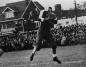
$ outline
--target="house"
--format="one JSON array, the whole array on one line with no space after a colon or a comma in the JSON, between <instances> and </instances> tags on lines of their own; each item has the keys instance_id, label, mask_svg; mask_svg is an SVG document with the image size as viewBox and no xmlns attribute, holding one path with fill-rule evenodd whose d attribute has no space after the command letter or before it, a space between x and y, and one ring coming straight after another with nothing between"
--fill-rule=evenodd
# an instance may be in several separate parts
<instances>
[{"instance_id":1,"label":"house","mask_svg":"<svg viewBox=\"0 0 86 67\"><path fill-rule=\"evenodd\" d=\"M38 2L34 2L31 0L24 0L26 1L22 1L11 3L6 4L6 6L0 7L0 24L1 32L3 30L7 31L9 29L15 28L15 25L16 23L19 24L24 27L23 24L24 26L24 20L27 20L25 21L29 23L28 20L33 20L31 19L36 20L37 20L39 15L40 11L44 9L44 7L40 4ZM30 24L29 26L31 26Z\"/></svg>"}]
</instances>

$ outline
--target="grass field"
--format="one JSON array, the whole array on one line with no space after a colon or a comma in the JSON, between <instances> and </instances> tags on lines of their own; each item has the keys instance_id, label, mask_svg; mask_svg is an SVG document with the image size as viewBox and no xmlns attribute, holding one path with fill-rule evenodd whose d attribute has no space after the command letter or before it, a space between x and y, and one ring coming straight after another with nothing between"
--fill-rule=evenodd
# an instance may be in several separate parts
<instances>
[{"instance_id":1,"label":"grass field","mask_svg":"<svg viewBox=\"0 0 86 67\"><path fill-rule=\"evenodd\" d=\"M58 58L62 61L62 64L58 64L58 63L52 61L52 53L50 48L44 48L35 54L37 55L35 56L33 61L31 61L33 62L29 61L29 56L30 58L31 52L32 50L17 51L13 52L8 52L3 54L0 58L0 67L86 67L86 53L85 49L86 51L86 46L84 45L79 45L75 46L71 46L61 47L57 47L57 54Z\"/></svg>"}]
</instances>

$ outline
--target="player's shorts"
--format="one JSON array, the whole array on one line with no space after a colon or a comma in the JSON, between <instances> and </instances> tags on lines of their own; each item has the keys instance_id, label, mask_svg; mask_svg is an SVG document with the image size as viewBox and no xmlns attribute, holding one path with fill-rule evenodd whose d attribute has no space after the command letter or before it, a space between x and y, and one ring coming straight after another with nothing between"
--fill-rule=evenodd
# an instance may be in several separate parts
<instances>
[{"instance_id":1,"label":"player's shorts","mask_svg":"<svg viewBox=\"0 0 86 67\"><path fill-rule=\"evenodd\" d=\"M45 40L46 40L49 45L47 46L50 46L52 48L56 48L57 44L56 46L56 42L55 42L53 37L52 34L48 33L47 34L43 35L45 34L40 34L36 37L36 41L35 46L41 46L42 45L42 41Z\"/></svg>"}]
</instances>

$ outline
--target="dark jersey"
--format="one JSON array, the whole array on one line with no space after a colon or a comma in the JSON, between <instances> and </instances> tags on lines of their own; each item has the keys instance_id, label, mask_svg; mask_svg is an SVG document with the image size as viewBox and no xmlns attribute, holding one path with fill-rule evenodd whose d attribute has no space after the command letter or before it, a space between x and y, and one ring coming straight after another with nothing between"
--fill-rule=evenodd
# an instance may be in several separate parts
<instances>
[{"instance_id":1,"label":"dark jersey","mask_svg":"<svg viewBox=\"0 0 86 67\"><path fill-rule=\"evenodd\" d=\"M53 20L54 22L55 16L53 13L53 11L51 15L48 11L44 11L43 15L41 16L45 19L44 20L41 24L40 28L39 29L39 36L49 36L50 34L50 30L54 25ZM45 20L46 17L51 17L47 20ZM51 20L51 18L52 18L52 19Z\"/></svg>"},{"instance_id":2,"label":"dark jersey","mask_svg":"<svg viewBox=\"0 0 86 67\"><path fill-rule=\"evenodd\" d=\"M55 13L51 12L51 13L48 11L44 11L43 16L42 14L42 18L46 18L47 17L50 19L55 19L56 17Z\"/></svg>"}]
</instances>

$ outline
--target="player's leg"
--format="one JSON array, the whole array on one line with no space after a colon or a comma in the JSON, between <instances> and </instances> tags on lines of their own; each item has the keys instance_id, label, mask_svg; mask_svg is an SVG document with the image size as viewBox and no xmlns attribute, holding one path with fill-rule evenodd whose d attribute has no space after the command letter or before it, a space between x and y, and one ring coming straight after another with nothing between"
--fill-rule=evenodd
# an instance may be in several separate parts
<instances>
[{"instance_id":1,"label":"player's leg","mask_svg":"<svg viewBox=\"0 0 86 67\"><path fill-rule=\"evenodd\" d=\"M60 65L61 63L61 62L58 58L56 54L56 51L57 45L54 45L57 43L52 43L52 48L51 46L52 50L53 61L58 62Z\"/></svg>"},{"instance_id":2,"label":"player's leg","mask_svg":"<svg viewBox=\"0 0 86 67\"><path fill-rule=\"evenodd\" d=\"M30 61L32 61L36 52L37 46L32 46L34 47L31 54L30 59Z\"/></svg>"},{"instance_id":3,"label":"player's leg","mask_svg":"<svg viewBox=\"0 0 86 67\"><path fill-rule=\"evenodd\" d=\"M53 61L58 62L60 65L61 63L61 62L58 58L56 52L57 45L56 41L53 40L55 39L53 39L51 34L50 33L48 38L47 36L47 40L52 50L52 53ZM59 42L58 43L59 45Z\"/></svg>"},{"instance_id":4,"label":"player's leg","mask_svg":"<svg viewBox=\"0 0 86 67\"><path fill-rule=\"evenodd\" d=\"M32 61L36 52L40 50L39 44L40 46L41 44L42 38L41 37L37 37L36 39L36 43L33 44L34 49L33 47L32 53L30 57L30 61Z\"/></svg>"}]
</instances>

